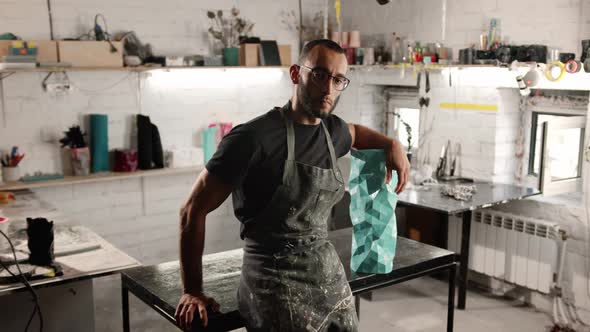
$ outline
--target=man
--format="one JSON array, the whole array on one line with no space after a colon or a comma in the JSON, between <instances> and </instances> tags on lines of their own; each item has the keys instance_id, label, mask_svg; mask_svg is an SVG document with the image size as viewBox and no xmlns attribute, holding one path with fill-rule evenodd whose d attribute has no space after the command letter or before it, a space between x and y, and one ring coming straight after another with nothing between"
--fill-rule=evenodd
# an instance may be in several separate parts
<instances>
[{"instance_id":1,"label":"man","mask_svg":"<svg viewBox=\"0 0 590 332\"><path fill-rule=\"evenodd\" d=\"M400 176L396 192L402 192L409 177L409 163L399 142L360 125L347 124L332 113L338 102L340 94L348 86L346 57L342 48L331 40L317 40L308 43L303 49L298 64L290 67L290 77L294 85L294 93L288 103L233 129L221 142L217 151L197 180L190 196L181 212L180 257L184 290L176 312L176 319L181 328L188 328L197 314L207 326L207 307L219 311L219 305L204 293L202 286L202 261L206 215L220 205L232 193L235 214L241 223L241 236L245 241L243 265L238 295L239 310L249 331L356 331L358 323L352 296L342 265L334 248L327 240L327 219L332 206L340 200L344 192L344 182L336 163L336 158L343 156L353 147L359 149L384 149L387 157L387 182L391 177L391 171L396 170Z\"/></svg>"}]
</instances>

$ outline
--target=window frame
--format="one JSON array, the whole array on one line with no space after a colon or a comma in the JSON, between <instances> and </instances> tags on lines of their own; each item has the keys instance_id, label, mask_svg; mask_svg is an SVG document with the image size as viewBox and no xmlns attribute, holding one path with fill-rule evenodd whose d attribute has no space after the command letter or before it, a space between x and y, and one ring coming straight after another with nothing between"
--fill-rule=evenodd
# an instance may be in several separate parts
<instances>
[{"instance_id":1,"label":"window frame","mask_svg":"<svg viewBox=\"0 0 590 332\"><path fill-rule=\"evenodd\" d=\"M399 109L404 108L416 110L418 113L419 121L418 128L412 128L412 134L419 139L421 132L421 128L423 124L423 115L418 100L419 98L418 89L405 87L391 87L385 90L386 102L386 109L384 115L385 125L384 127L386 135L393 137L399 140L399 130L401 125L402 125L399 117L392 114L397 114ZM411 153L418 150L421 143L420 140L418 144L413 144L412 151L407 151ZM405 148L406 147L405 142L401 142Z\"/></svg>"},{"instance_id":2,"label":"window frame","mask_svg":"<svg viewBox=\"0 0 590 332\"><path fill-rule=\"evenodd\" d=\"M582 190L584 169L583 165L585 144L586 128L587 116L574 116L572 117L566 117L562 119L556 119L552 121L547 121L543 123L542 157L540 166L541 172L539 179L540 191L546 195L552 195L570 192L577 192ZM560 129L570 129L581 128L578 167L578 176L554 181L552 180L551 171L551 164L548 160L549 156L547 143L548 139L553 132Z\"/></svg>"},{"instance_id":3,"label":"window frame","mask_svg":"<svg viewBox=\"0 0 590 332\"><path fill-rule=\"evenodd\" d=\"M539 110L533 110L531 120L529 148L527 176L540 177L543 167L542 163L544 156L543 154L545 146L544 135L544 127L541 128L541 143L539 173L535 173L534 163L535 161L537 128L539 127L538 120L539 115L543 115L558 116L566 118L569 117L577 117L581 116L586 117L586 113L576 110L572 110L568 112L552 110L551 111ZM584 143L586 128L584 127L581 132L580 158L583 160L584 148ZM582 164L580 160L580 166L579 174L582 175L583 171L581 167Z\"/></svg>"}]
</instances>

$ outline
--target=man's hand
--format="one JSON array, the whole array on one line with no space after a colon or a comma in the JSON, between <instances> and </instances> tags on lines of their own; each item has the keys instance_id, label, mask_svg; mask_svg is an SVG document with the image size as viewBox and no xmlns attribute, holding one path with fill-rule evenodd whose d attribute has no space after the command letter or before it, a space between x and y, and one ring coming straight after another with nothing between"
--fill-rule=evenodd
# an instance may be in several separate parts
<instances>
[{"instance_id":1,"label":"man's hand","mask_svg":"<svg viewBox=\"0 0 590 332\"><path fill-rule=\"evenodd\" d=\"M387 166L386 182L389 183L391 179L392 175L392 170L396 170L398 174L398 182L395 191L398 194L404 190L407 183L409 179L410 171L410 163L407 158L405 151L401 144L396 140L392 140L391 147L385 150L386 152L386 168Z\"/></svg>"},{"instance_id":2,"label":"man's hand","mask_svg":"<svg viewBox=\"0 0 590 332\"><path fill-rule=\"evenodd\" d=\"M219 304L214 299L203 294L195 295L186 293L182 295L176 310L175 317L178 326L184 330L190 329L193 320L195 316L195 312L197 311L204 327L208 326L207 306L211 306L215 312L219 312Z\"/></svg>"}]
</instances>

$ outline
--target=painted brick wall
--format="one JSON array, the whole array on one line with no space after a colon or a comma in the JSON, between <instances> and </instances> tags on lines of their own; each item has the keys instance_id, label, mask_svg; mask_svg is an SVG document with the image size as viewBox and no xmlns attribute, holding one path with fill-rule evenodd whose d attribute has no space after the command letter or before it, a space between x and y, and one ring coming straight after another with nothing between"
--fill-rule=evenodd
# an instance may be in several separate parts
<instances>
[{"instance_id":1,"label":"painted brick wall","mask_svg":"<svg viewBox=\"0 0 590 332\"><path fill-rule=\"evenodd\" d=\"M490 18L500 19L501 34L511 43L522 44L539 43L560 48L564 51L580 54L581 50L580 40L590 38L590 0L559 0L555 1L545 0L540 1L528 0L520 1L498 0L431 0L415 1L393 0L387 5L381 6L375 1L352 2L343 4L344 30L357 29L366 34L397 33L420 41L441 42L454 49L455 59L459 49L478 42L480 33L489 25Z\"/></svg>"},{"instance_id":2,"label":"painted brick wall","mask_svg":"<svg viewBox=\"0 0 590 332\"><path fill-rule=\"evenodd\" d=\"M6 104L4 111L6 119L0 132L0 149L6 150L13 145L19 145L29 156L22 162L23 172L58 172L63 168L60 151L55 139L61 137L61 131L73 124L80 123L84 126L85 114L101 113L109 115L109 148L128 148L133 146L135 131L134 113L148 114L160 130L164 148L201 145L201 131L211 122L227 121L239 124L265 112L275 106L282 106L288 99L292 90L286 69L204 69L190 71L155 72L148 74L140 74L141 92L137 90L137 75L118 72L79 72L68 75L75 88L68 93L53 95L42 92L40 85L42 74L28 73L16 74L4 80ZM90 226L108 239L142 261L151 263L176 258L178 209L186 197L197 174L191 174L75 185L34 190L44 199L55 205L67 214L71 221ZM343 96L336 112L348 121L358 122L376 129L380 128L382 105L379 101L382 88L374 86L361 86L353 83ZM209 226L207 251L216 251L241 244L237 239L238 225L234 220L230 200L214 213L217 221Z\"/></svg>"}]
</instances>

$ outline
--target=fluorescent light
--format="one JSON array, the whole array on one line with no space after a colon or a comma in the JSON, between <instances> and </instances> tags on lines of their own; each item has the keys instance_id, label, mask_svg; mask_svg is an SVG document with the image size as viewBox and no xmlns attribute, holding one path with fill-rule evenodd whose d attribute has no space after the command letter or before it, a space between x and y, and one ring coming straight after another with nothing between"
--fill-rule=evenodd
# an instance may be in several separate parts
<instances>
[{"instance_id":1,"label":"fluorescent light","mask_svg":"<svg viewBox=\"0 0 590 332\"><path fill-rule=\"evenodd\" d=\"M204 88L232 88L241 87L264 86L278 84L283 78L286 68L265 68L261 67L247 68L207 68L186 69L168 69L154 70L149 72L148 80L149 84L156 87L185 89Z\"/></svg>"}]
</instances>

